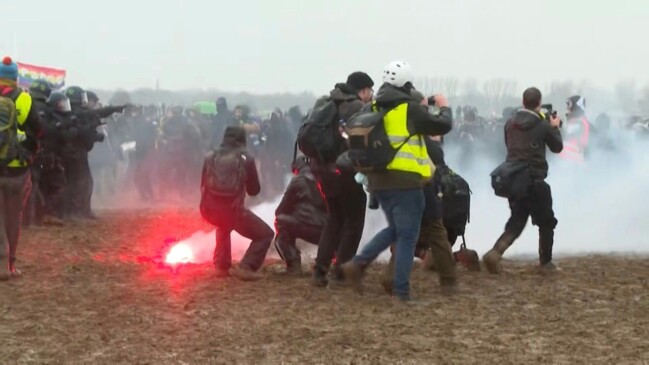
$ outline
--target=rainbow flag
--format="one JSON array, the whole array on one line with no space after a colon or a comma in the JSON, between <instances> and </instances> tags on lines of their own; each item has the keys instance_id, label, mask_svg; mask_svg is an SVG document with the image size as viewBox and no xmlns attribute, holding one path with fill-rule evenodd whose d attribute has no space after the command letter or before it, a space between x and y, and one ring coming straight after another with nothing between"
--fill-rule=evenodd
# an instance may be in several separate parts
<instances>
[{"instance_id":1,"label":"rainbow flag","mask_svg":"<svg viewBox=\"0 0 649 365\"><path fill-rule=\"evenodd\" d=\"M19 73L19 77L18 82L20 87L28 89L32 82L38 79L44 79L50 82L54 90L62 88L65 84L66 71L64 70L45 67L38 66L17 62Z\"/></svg>"}]
</instances>

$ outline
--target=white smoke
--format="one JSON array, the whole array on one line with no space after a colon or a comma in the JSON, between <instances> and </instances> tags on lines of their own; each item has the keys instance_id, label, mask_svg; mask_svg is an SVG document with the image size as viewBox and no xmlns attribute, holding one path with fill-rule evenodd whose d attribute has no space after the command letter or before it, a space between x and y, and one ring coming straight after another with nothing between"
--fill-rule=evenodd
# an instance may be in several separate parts
<instances>
[{"instance_id":1,"label":"white smoke","mask_svg":"<svg viewBox=\"0 0 649 365\"><path fill-rule=\"evenodd\" d=\"M182 251L190 252L192 256L185 260L196 264L212 262L214 249L216 244L216 230L209 231L200 231L196 232L189 237L179 241L173 247L183 247ZM272 202L263 203L250 209L272 228L274 226L275 210L281 199L278 199ZM233 231L231 234L231 252L232 260L236 262L241 260L250 244L250 240ZM280 259L273 247L272 247L267 257ZM181 257L183 252L180 252Z\"/></svg>"},{"instance_id":2,"label":"white smoke","mask_svg":"<svg viewBox=\"0 0 649 365\"><path fill-rule=\"evenodd\" d=\"M649 239L646 235L647 229L642 226L648 212L649 196L644 192L649 180L649 171L646 167L649 160L646 152L649 145L632 137L616 139L616 146L622 150L618 152L594 151L587 165L580 166L551 157L548 151L550 169L547 181L552 187L554 210L559 223L556 229L554 250L557 255L624 252L649 253ZM450 166L467 179L473 191L471 211L471 222L467 227L466 237L468 245L482 254L491 248L503 230L509 215L509 208L506 200L495 196L491 187L489 174L501 161L490 160L474 156L473 168L466 171L454 166L457 155L452 152L447 159ZM522 235L508 251L507 255L538 255L538 228L531 225L531 219Z\"/></svg>"},{"instance_id":3,"label":"white smoke","mask_svg":"<svg viewBox=\"0 0 649 365\"><path fill-rule=\"evenodd\" d=\"M647 230L643 225L649 212L649 196L644 190L649 184L648 154L649 144L629 136L616 140L617 145L622 151L614 152L595 151L587 165L577 166L552 157L548 151L550 167L548 182L552 188L555 215L559 221L555 235L555 255L602 253L649 253L649 239L646 235ZM473 192L471 204L471 220L467 227L466 235L467 245L482 254L489 250L502 232L509 215L508 201L494 195L491 187L489 174L501 161L486 158L477 154L471 157L471 167L463 169L459 166L459 146L447 146L447 163L468 181ZM192 262L199 263L211 262L215 243L215 230L207 232L197 232L180 242L189 246L194 254ZM538 229L529 222L521 236L507 252L507 256L525 256L536 257L538 253ZM364 246L376 233L387 226L382 210L368 210L366 214L366 221L360 247ZM252 210L273 228L275 210L281 198L256 206ZM232 232L232 256L234 261L241 260L251 241ZM301 248L305 259L313 259L316 251L315 245L302 244ZM268 257L279 258L272 246ZM378 258L384 262L389 256L388 250ZM459 246L460 238L454 248Z\"/></svg>"}]
</instances>

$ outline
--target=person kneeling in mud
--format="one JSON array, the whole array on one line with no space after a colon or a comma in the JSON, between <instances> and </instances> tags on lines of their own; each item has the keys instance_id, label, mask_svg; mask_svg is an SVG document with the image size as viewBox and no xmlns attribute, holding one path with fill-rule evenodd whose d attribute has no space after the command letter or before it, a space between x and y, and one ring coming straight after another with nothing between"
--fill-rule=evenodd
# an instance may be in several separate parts
<instances>
[{"instance_id":1,"label":"person kneeling in mud","mask_svg":"<svg viewBox=\"0 0 649 365\"><path fill-rule=\"evenodd\" d=\"M319 190L314 176L305 157L301 156L296 159L292 167L294 175L286 190L282 200L276 210L276 226L277 234L275 240L275 247L285 263L287 272L291 274L301 274L301 253L296 246L296 239L301 239L309 243L317 245L326 221L326 206L322 195Z\"/></svg>"},{"instance_id":2,"label":"person kneeling in mud","mask_svg":"<svg viewBox=\"0 0 649 365\"><path fill-rule=\"evenodd\" d=\"M259 195L261 189L254 158L246 151L246 131L240 127L228 127L225 131L221 146L213 151L206 157L203 167L201 186L201 197L200 210L204 219L216 226L216 244L213 260L218 277L224 277L232 275L242 280L260 280L263 276L258 272L264 261L274 235L273 230L260 218L244 206L246 193L251 196ZM231 239L230 235L233 230L252 241L238 267L232 267L231 246Z\"/></svg>"}]
</instances>

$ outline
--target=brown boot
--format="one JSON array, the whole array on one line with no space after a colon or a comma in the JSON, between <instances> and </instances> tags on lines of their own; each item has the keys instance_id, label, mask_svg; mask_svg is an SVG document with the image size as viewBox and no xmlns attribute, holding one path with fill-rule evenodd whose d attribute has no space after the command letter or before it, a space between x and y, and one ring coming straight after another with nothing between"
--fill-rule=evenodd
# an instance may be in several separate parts
<instances>
[{"instance_id":1,"label":"brown boot","mask_svg":"<svg viewBox=\"0 0 649 365\"><path fill-rule=\"evenodd\" d=\"M42 224L46 226L65 226L65 222L61 219L57 217L50 215L45 215L42 220Z\"/></svg>"},{"instance_id":2,"label":"brown boot","mask_svg":"<svg viewBox=\"0 0 649 365\"><path fill-rule=\"evenodd\" d=\"M229 274L243 281L256 281L261 279L264 277L261 273L254 271L245 266L238 265L238 266L231 268Z\"/></svg>"},{"instance_id":3,"label":"brown boot","mask_svg":"<svg viewBox=\"0 0 649 365\"><path fill-rule=\"evenodd\" d=\"M215 276L218 278L226 278L230 276L229 269L217 268L215 270Z\"/></svg>"},{"instance_id":4,"label":"brown boot","mask_svg":"<svg viewBox=\"0 0 649 365\"><path fill-rule=\"evenodd\" d=\"M387 294L392 295L394 275L395 273L395 256L392 252L389 263L384 272L381 279L381 283L383 287Z\"/></svg>"},{"instance_id":5,"label":"brown boot","mask_svg":"<svg viewBox=\"0 0 649 365\"><path fill-rule=\"evenodd\" d=\"M509 232L505 231L499 238L492 249L486 253L483 257L483 261L488 271L493 274L497 274L502 272L502 267L501 262L502 256L507 249L511 246L516 238L516 236Z\"/></svg>"},{"instance_id":6,"label":"brown boot","mask_svg":"<svg viewBox=\"0 0 649 365\"><path fill-rule=\"evenodd\" d=\"M343 274L344 280L348 282L357 292L362 293L362 279L364 275L365 268L358 264L353 261L349 261L341 266L341 269Z\"/></svg>"}]
</instances>

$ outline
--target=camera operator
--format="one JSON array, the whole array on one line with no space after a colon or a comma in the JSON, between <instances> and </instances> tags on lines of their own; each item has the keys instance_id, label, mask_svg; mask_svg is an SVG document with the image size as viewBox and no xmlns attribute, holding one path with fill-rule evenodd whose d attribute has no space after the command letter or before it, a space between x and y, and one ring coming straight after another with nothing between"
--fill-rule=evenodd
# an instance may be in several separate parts
<instances>
[{"instance_id":1,"label":"camera operator","mask_svg":"<svg viewBox=\"0 0 649 365\"><path fill-rule=\"evenodd\" d=\"M508 197L511 215L505 227L505 231L498 239L494 246L483 258L486 267L492 273L498 273L502 270L500 262L503 254L521 234L530 215L533 224L539 227L539 245L540 267L542 272L549 273L559 270L552 262L552 252L554 237L554 230L558 222L553 214L551 188L545 181L548 173L548 165L546 157L546 146L554 153L560 153L563 149L563 143L560 131L561 121L552 110L546 116L541 111L542 95L538 88L527 88L523 94L523 109L518 110L514 116L508 120L505 126L505 142L507 149L506 161L492 173L492 177L512 181L510 191L502 195Z\"/></svg>"}]
</instances>

